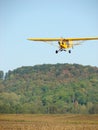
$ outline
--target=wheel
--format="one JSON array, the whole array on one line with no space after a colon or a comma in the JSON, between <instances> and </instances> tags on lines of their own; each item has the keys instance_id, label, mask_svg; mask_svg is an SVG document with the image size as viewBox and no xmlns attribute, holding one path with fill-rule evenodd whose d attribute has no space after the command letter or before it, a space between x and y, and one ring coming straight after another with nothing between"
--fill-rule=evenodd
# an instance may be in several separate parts
<instances>
[{"instance_id":1,"label":"wheel","mask_svg":"<svg viewBox=\"0 0 98 130\"><path fill-rule=\"evenodd\" d=\"M71 53L71 50L69 50L69 53Z\"/></svg>"},{"instance_id":2,"label":"wheel","mask_svg":"<svg viewBox=\"0 0 98 130\"><path fill-rule=\"evenodd\" d=\"M57 55L58 51L58 50L56 50L55 52Z\"/></svg>"}]
</instances>

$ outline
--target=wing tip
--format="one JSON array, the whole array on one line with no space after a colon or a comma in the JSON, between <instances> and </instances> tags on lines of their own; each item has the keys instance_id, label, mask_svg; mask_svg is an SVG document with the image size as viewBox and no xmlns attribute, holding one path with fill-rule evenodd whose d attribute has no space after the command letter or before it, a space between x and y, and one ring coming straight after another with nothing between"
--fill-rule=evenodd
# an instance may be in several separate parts
<instances>
[{"instance_id":1,"label":"wing tip","mask_svg":"<svg viewBox=\"0 0 98 130\"><path fill-rule=\"evenodd\" d=\"M32 38L27 38L27 40L32 40Z\"/></svg>"}]
</instances>

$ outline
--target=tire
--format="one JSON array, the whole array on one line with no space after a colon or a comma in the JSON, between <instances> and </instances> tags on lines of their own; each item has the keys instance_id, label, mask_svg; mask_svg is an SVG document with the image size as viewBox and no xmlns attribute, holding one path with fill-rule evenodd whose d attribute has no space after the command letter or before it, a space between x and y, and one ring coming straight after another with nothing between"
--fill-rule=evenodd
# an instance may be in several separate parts
<instances>
[{"instance_id":1,"label":"tire","mask_svg":"<svg viewBox=\"0 0 98 130\"><path fill-rule=\"evenodd\" d=\"M71 53L71 50L69 50L69 53Z\"/></svg>"},{"instance_id":2,"label":"tire","mask_svg":"<svg viewBox=\"0 0 98 130\"><path fill-rule=\"evenodd\" d=\"M58 50L56 50L55 52L57 55L58 51Z\"/></svg>"}]
</instances>

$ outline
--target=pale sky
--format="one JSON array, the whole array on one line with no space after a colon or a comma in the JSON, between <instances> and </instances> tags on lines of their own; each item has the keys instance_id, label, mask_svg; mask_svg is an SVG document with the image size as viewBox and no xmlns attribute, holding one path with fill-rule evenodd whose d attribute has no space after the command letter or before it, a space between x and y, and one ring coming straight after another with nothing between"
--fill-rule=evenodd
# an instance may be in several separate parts
<instances>
[{"instance_id":1,"label":"pale sky","mask_svg":"<svg viewBox=\"0 0 98 130\"><path fill-rule=\"evenodd\" d=\"M32 37L50 37L54 38L57 37L65 37L63 38L72 37L85 37L98 36L98 0L0 0L0 70L7 72L8 70L12 70L22 66L31 66L39 64L45 64L68 63L75 63L85 65L97 66L98 68L98 41L87 41L82 44L84 45L77 46L72 49L72 53L71 54L63 52L58 54L55 54L55 49L59 49L45 43L39 42L32 42L27 40L27 38Z\"/></svg>"}]
</instances>

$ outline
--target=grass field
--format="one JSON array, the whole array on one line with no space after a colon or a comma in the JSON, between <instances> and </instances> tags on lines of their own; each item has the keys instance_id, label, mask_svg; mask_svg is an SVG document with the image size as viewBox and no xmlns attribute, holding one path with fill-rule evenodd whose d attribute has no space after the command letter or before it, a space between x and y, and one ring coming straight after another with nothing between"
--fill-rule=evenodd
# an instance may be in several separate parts
<instances>
[{"instance_id":1,"label":"grass field","mask_svg":"<svg viewBox=\"0 0 98 130\"><path fill-rule=\"evenodd\" d=\"M62 114L63 115L40 115L24 114L1 114L0 117L0 130L98 130L98 115L76 115L70 114L66 115Z\"/></svg>"}]
</instances>

